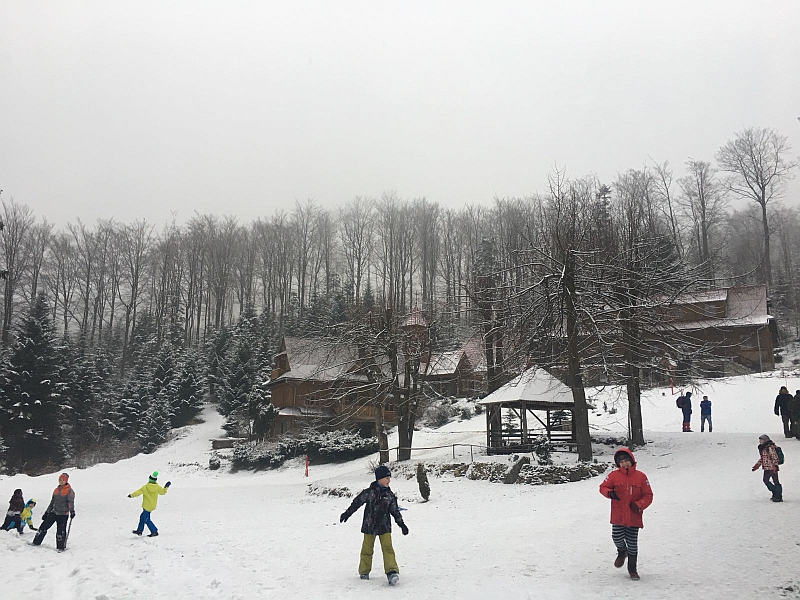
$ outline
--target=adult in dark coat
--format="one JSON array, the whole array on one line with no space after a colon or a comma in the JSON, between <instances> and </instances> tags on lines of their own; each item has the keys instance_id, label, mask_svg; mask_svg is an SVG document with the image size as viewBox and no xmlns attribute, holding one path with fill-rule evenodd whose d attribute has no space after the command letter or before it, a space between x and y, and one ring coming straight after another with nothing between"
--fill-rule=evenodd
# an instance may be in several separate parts
<instances>
[{"instance_id":1,"label":"adult in dark coat","mask_svg":"<svg viewBox=\"0 0 800 600\"><path fill-rule=\"evenodd\" d=\"M793 397L785 386L782 386L775 401L774 414L781 417L783 424L785 438L794 437L790 427L790 405L793 399Z\"/></svg>"},{"instance_id":2,"label":"adult in dark coat","mask_svg":"<svg viewBox=\"0 0 800 600\"><path fill-rule=\"evenodd\" d=\"M791 432L796 438L800 440L800 390L796 390L796 393L789 405L790 418L791 424Z\"/></svg>"},{"instance_id":3,"label":"adult in dark coat","mask_svg":"<svg viewBox=\"0 0 800 600\"><path fill-rule=\"evenodd\" d=\"M692 432L691 428L691 421L692 409L691 398L692 392L689 391L685 394L681 409L683 413L683 426L684 424L683 432Z\"/></svg>"}]
</instances>

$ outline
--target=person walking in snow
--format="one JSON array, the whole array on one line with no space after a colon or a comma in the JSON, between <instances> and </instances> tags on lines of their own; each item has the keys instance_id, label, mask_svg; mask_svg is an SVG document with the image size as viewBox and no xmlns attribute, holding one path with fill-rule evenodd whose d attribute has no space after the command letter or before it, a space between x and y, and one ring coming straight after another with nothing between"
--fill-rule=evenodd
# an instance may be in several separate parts
<instances>
[{"instance_id":1,"label":"person walking in snow","mask_svg":"<svg viewBox=\"0 0 800 600\"><path fill-rule=\"evenodd\" d=\"M796 390L796 393L789 405L790 420L791 426L790 432L792 433L795 438L800 440L800 390Z\"/></svg>"},{"instance_id":2,"label":"person walking in snow","mask_svg":"<svg viewBox=\"0 0 800 600\"><path fill-rule=\"evenodd\" d=\"M683 432L692 432L691 427L691 421L692 409L691 398L692 392L686 392L680 405L682 411L683 417Z\"/></svg>"},{"instance_id":3,"label":"person walking in snow","mask_svg":"<svg viewBox=\"0 0 800 600\"><path fill-rule=\"evenodd\" d=\"M146 525L151 533L146 537L155 537L159 535L157 528L151 519L151 513L156 509L157 501L159 495L165 495L172 483L168 481L163 488L157 483L158 471L154 471L149 477L148 482L140 488L129 494L128 498L143 496L142 505L142 511L137 529L132 531L133 534L141 536Z\"/></svg>"},{"instance_id":4,"label":"person walking in snow","mask_svg":"<svg viewBox=\"0 0 800 600\"><path fill-rule=\"evenodd\" d=\"M2 530L7 531L17 527L18 532L22 532L22 527L20 523L20 515L25 507L24 497L21 489L15 489L9 502L9 507L2 526Z\"/></svg>"},{"instance_id":5,"label":"person walking in snow","mask_svg":"<svg viewBox=\"0 0 800 600\"><path fill-rule=\"evenodd\" d=\"M779 460L775 444L766 434L759 436L758 452L759 450L760 458L752 468L752 471L756 471L760 466L763 470L763 481L765 485L772 494L771 500L774 502L782 502L782 486L779 481L778 473L779 469Z\"/></svg>"},{"instance_id":6,"label":"person walking in snow","mask_svg":"<svg viewBox=\"0 0 800 600\"><path fill-rule=\"evenodd\" d=\"M612 539L617 549L617 556L614 562L616 568L622 567L627 557L629 577L633 580L640 580L637 569L638 553L638 534L643 525L642 513L652 503L653 495L647 476L637 469L633 454L628 448L621 448L614 453L614 461L617 468L609 474L599 487L600 493L605 497L611 499L611 509Z\"/></svg>"},{"instance_id":7,"label":"person walking in snow","mask_svg":"<svg viewBox=\"0 0 800 600\"><path fill-rule=\"evenodd\" d=\"M708 397L704 394L703 399L700 403L701 415L701 432L704 432L704 428L706 421L708 424L708 429L710 434L712 430L711 408L712 404Z\"/></svg>"},{"instance_id":8,"label":"person walking in snow","mask_svg":"<svg viewBox=\"0 0 800 600\"><path fill-rule=\"evenodd\" d=\"M341 514L339 523L344 523L360 506L365 505L361 531L364 535L361 551L358 571L361 579L368 580L372 566L375 538L379 538L382 552L384 568L390 586L395 585L399 579L399 569L392 544L390 516L394 518L403 535L407 535L409 531L403 520L399 510L396 497L389 487L391 472L384 464L375 469L375 481L355 497L348 509Z\"/></svg>"},{"instance_id":9,"label":"person walking in snow","mask_svg":"<svg viewBox=\"0 0 800 600\"><path fill-rule=\"evenodd\" d=\"M54 491L50 502L43 516L43 521L33 541L33 545L37 546L41 544L49 529L55 522L57 526L56 537L56 546L59 551L64 551L66 547L67 531L67 518L75 518L75 509L74 505L75 493L68 481L70 476L66 473L62 473L58 479L58 486Z\"/></svg>"},{"instance_id":10,"label":"person walking in snow","mask_svg":"<svg viewBox=\"0 0 800 600\"><path fill-rule=\"evenodd\" d=\"M783 422L784 434L786 438L794 437L790 429L790 411L789 406L793 399L793 397L785 386L782 386L775 400L774 413L776 416L780 416Z\"/></svg>"}]
</instances>

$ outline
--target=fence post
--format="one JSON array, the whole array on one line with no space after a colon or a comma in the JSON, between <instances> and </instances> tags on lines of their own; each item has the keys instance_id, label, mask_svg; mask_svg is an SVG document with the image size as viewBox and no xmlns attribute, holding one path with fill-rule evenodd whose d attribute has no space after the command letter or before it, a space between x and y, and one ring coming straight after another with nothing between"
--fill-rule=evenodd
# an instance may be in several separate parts
<instances>
[{"instance_id":1,"label":"fence post","mask_svg":"<svg viewBox=\"0 0 800 600\"><path fill-rule=\"evenodd\" d=\"M471 462L474 462L473 449L473 447L470 443L470 448Z\"/></svg>"}]
</instances>

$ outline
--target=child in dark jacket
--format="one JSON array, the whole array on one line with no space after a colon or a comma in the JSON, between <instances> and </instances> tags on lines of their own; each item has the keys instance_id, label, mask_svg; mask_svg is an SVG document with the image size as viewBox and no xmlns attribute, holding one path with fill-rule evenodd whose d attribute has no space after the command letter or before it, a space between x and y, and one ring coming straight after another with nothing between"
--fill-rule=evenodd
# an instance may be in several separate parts
<instances>
[{"instance_id":1,"label":"child in dark jacket","mask_svg":"<svg viewBox=\"0 0 800 600\"><path fill-rule=\"evenodd\" d=\"M16 489L11 497L8 510L2 526L3 531L15 528L21 533L23 530L20 518L20 514L25 507L25 503L22 491L21 489Z\"/></svg>"},{"instance_id":2,"label":"child in dark jacket","mask_svg":"<svg viewBox=\"0 0 800 600\"><path fill-rule=\"evenodd\" d=\"M364 535L360 556L359 571L360 579L368 579L371 570L375 538L380 539L385 572L390 585L395 585L399 579L399 571L392 543L390 517L393 517L404 535L408 535L408 529L400 514L396 497L389 487L391 473L387 466L381 465L375 470L375 482L358 494L348 509L341 514L339 522L344 523L361 505L365 505L361 531Z\"/></svg>"}]
</instances>

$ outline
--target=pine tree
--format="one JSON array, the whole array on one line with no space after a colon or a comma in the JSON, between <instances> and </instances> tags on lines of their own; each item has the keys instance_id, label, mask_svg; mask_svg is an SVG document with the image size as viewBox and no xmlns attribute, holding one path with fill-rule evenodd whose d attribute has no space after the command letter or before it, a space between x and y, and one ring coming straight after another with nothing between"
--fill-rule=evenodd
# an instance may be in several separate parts
<instances>
[{"instance_id":1,"label":"pine tree","mask_svg":"<svg viewBox=\"0 0 800 600\"><path fill-rule=\"evenodd\" d=\"M201 409L206 389L206 381L203 371L201 358L197 353L186 350L177 362L176 369L176 375L172 382L170 390L170 397L172 402L173 426L177 427L187 424Z\"/></svg>"},{"instance_id":2,"label":"pine tree","mask_svg":"<svg viewBox=\"0 0 800 600\"><path fill-rule=\"evenodd\" d=\"M250 393L249 400L249 415L253 422L252 429L253 435L258 439L264 439L271 434L274 420L280 410L271 403L271 395L269 369L263 369L259 374L258 378Z\"/></svg>"},{"instance_id":3,"label":"pine tree","mask_svg":"<svg viewBox=\"0 0 800 600\"><path fill-rule=\"evenodd\" d=\"M3 385L0 398L2 430L6 446L5 459L10 469L16 471L28 465L31 470L64 459L64 452L61 428L61 408L63 400L59 390L59 357L49 317L50 311L45 294L41 292L36 298L28 314L19 325L14 341L0 368Z\"/></svg>"}]
</instances>

